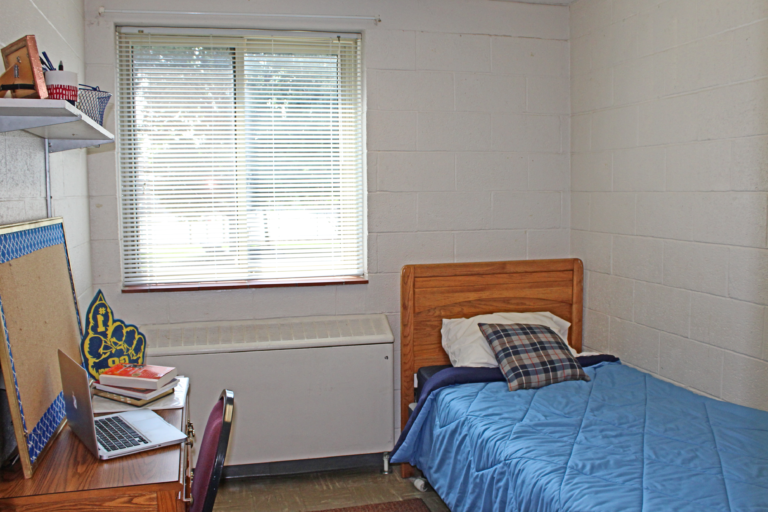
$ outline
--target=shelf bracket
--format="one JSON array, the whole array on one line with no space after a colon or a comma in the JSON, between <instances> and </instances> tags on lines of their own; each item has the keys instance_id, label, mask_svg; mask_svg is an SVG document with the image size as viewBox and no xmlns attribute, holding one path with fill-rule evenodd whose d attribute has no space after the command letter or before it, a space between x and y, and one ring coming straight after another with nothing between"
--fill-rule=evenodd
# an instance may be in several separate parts
<instances>
[{"instance_id":1,"label":"shelf bracket","mask_svg":"<svg viewBox=\"0 0 768 512\"><path fill-rule=\"evenodd\" d=\"M53 153L74 149L93 147L97 147L102 144L112 143L114 140L94 140L72 139L52 139L49 143L50 152Z\"/></svg>"},{"instance_id":2,"label":"shelf bracket","mask_svg":"<svg viewBox=\"0 0 768 512\"><path fill-rule=\"evenodd\" d=\"M53 216L52 207L51 176L50 171L50 144L48 139L44 139L45 159L45 172L46 194L46 200L47 218L51 218Z\"/></svg>"}]
</instances>

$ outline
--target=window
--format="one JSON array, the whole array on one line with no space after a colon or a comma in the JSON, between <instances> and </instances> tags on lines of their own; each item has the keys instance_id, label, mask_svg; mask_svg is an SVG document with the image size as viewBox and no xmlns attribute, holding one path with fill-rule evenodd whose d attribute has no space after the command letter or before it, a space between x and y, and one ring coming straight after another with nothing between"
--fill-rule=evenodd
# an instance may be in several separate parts
<instances>
[{"instance_id":1,"label":"window","mask_svg":"<svg viewBox=\"0 0 768 512\"><path fill-rule=\"evenodd\" d=\"M237 281L355 277L364 276L364 211L361 70L361 40L358 34L294 33L265 33L249 31L206 31L120 27L117 33L119 158L124 286Z\"/></svg>"}]
</instances>

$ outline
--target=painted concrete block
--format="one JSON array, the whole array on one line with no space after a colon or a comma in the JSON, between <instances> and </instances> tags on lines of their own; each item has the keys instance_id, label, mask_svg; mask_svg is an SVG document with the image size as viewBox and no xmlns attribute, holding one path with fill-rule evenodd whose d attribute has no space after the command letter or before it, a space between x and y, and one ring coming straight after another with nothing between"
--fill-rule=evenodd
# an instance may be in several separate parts
<instances>
[{"instance_id":1,"label":"painted concrete block","mask_svg":"<svg viewBox=\"0 0 768 512\"><path fill-rule=\"evenodd\" d=\"M493 207L492 228L497 229L549 229L561 227L561 198L559 192L493 192Z\"/></svg>"},{"instance_id":2,"label":"painted concrete block","mask_svg":"<svg viewBox=\"0 0 768 512\"><path fill-rule=\"evenodd\" d=\"M379 234L378 239L378 272L400 273L403 265L409 264L453 262L454 246L453 233L400 233L398 234Z\"/></svg>"},{"instance_id":3,"label":"painted concrete block","mask_svg":"<svg viewBox=\"0 0 768 512\"><path fill-rule=\"evenodd\" d=\"M754 249L731 247L729 251L729 271L728 292L730 297L759 304L768 305L768 249Z\"/></svg>"},{"instance_id":4,"label":"painted concrete block","mask_svg":"<svg viewBox=\"0 0 768 512\"><path fill-rule=\"evenodd\" d=\"M491 65L491 37L483 35L455 34L423 32L418 32L416 36L416 68L427 70L467 71L482 72L489 72Z\"/></svg>"},{"instance_id":5,"label":"painted concrete block","mask_svg":"<svg viewBox=\"0 0 768 512\"><path fill-rule=\"evenodd\" d=\"M611 152L591 152L589 153L574 153L571 158L572 190L577 191L611 191L613 187L613 157Z\"/></svg>"},{"instance_id":6,"label":"painted concrete block","mask_svg":"<svg viewBox=\"0 0 768 512\"><path fill-rule=\"evenodd\" d=\"M766 221L768 217L768 194L762 193L743 193L714 192L695 194L693 198L693 239L697 241L756 247L766 247Z\"/></svg>"},{"instance_id":7,"label":"painted concrete block","mask_svg":"<svg viewBox=\"0 0 768 512\"><path fill-rule=\"evenodd\" d=\"M690 305L690 292L669 287L637 281L635 285L635 298L634 318L636 322L650 327L674 334L687 337L689 333Z\"/></svg>"},{"instance_id":8,"label":"painted concrete block","mask_svg":"<svg viewBox=\"0 0 768 512\"><path fill-rule=\"evenodd\" d=\"M570 220L572 229L585 230L590 230L591 193L572 192L570 195L571 199L571 215Z\"/></svg>"},{"instance_id":9,"label":"painted concrete block","mask_svg":"<svg viewBox=\"0 0 768 512\"><path fill-rule=\"evenodd\" d=\"M587 308L615 317L630 321L633 319L634 285L634 281L596 272L589 272L589 291L587 295Z\"/></svg>"},{"instance_id":10,"label":"painted concrete block","mask_svg":"<svg viewBox=\"0 0 768 512\"><path fill-rule=\"evenodd\" d=\"M456 189L462 191L526 190L528 186L528 159L524 153L482 152L474 152L470 153L459 153L456 157Z\"/></svg>"},{"instance_id":11,"label":"painted concrete block","mask_svg":"<svg viewBox=\"0 0 768 512\"><path fill-rule=\"evenodd\" d=\"M660 359L659 374L664 377L713 396L719 396L721 391L723 360L723 351L711 346L700 343L693 340L665 333L660 333Z\"/></svg>"},{"instance_id":12,"label":"painted concrete block","mask_svg":"<svg viewBox=\"0 0 768 512\"><path fill-rule=\"evenodd\" d=\"M613 236L612 245L612 269L614 275L650 282L661 283L663 270L663 241L656 239L641 237Z\"/></svg>"},{"instance_id":13,"label":"painted concrete block","mask_svg":"<svg viewBox=\"0 0 768 512\"><path fill-rule=\"evenodd\" d=\"M504 37L493 37L493 46L492 69L495 74L513 74L559 76L568 76L568 45L566 41L526 38Z\"/></svg>"},{"instance_id":14,"label":"painted concrete block","mask_svg":"<svg viewBox=\"0 0 768 512\"><path fill-rule=\"evenodd\" d=\"M618 191L663 191L665 187L665 154L663 148L655 147L643 147L613 151L613 190Z\"/></svg>"},{"instance_id":15,"label":"painted concrete block","mask_svg":"<svg viewBox=\"0 0 768 512\"><path fill-rule=\"evenodd\" d=\"M768 410L768 395L765 391L768 387L768 362L758 360L734 353L726 352L724 356L723 367L723 386L721 397L725 400L750 407Z\"/></svg>"},{"instance_id":16,"label":"painted concrete block","mask_svg":"<svg viewBox=\"0 0 768 512\"><path fill-rule=\"evenodd\" d=\"M492 149L499 151L527 151L556 153L562 151L561 140L561 125L559 116L543 115L492 114L492 128L493 142Z\"/></svg>"},{"instance_id":17,"label":"painted concrete block","mask_svg":"<svg viewBox=\"0 0 768 512\"><path fill-rule=\"evenodd\" d=\"M456 74L455 95L456 93L455 106L456 111L468 111L502 113L518 113L526 110L526 79L522 76L507 76L475 73L471 74Z\"/></svg>"},{"instance_id":18,"label":"painted concrete block","mask_svg":"<svg viewBox=\"0 0 768 512\"><path fill-rule=\"evenodd\" d=\"M491 192L425 192L418 194L418 231L425 231L464 230L481 229L486 229L490 226L491 211Z\"/></svg>"},{"instance_id":19,"label":"painted concrete block","mask_svg":"<svg viewBox=\"0 0 768 512\"><path fill-rule=\"evenodd\" d=\"M731 351L758 358L762 355L764 320L764 310L762 306L736 300L695 293L691 300L691 338Z\"/></svg>"},{"instance_id":20,"label":"painted concrete block","mask_svg":"<svg viewBox=\"0 0 768 512\"><path fill-rule=\"evenodd\" d=\"M371 233L417 231L416 223L418 214L417 193L377 193L368 195L368 228Z\"/></svg>"},{"instance_id":21,"label":"painted concrete block","mask_svg":"<svg viewBox=\"0 0 768 512\"><path fill-rule=\"evenodd\" d=\"M374 69L415 69L416 55L416 41L415 32L400 30L388 30L378 27L373 30L367 30L365 36L365 59L368 67Z\"/></svg>"},{"instance_id":22,"label":"painted concrete block","mask_svg":"<svg viewBox=\"0 0 768 512\"><path fill-rule=\"evenodd\" d=\"M377 171L378 191L426 191L455 190L455 157L453 153L445 152L381 152L378 158Z\"/></svg>"},{"instance_id":23,"label":"painted concrete block","mask_svg":"<svg viewBox=\"0 0 768 512\"><path fill-rule=\"evenodd\" d=\"M570 82L568 77L536 76L531 76L527 78L528 86L528 94L527 111L537 113L566 114L570 113Z\"/></svg>"},{"instance_id":24,"label":"painted concrete block","mask_svg":"<svg viewBox=\"0 0 768 512\"><path fill-rule=\"evenodd\" d=\"M367 81L368 87L368 108L374 110L384 110L449 111L454 109L454 89L453 74L441 72L383 70L371 70Z\"/></svg>"},{"instance_id":25,"label":"painted concrete block","mask_svg":"<svg viewBox=\"0 0 768 512\"><path fill-rule=\"evenodd\" d=\"M673 191L724 191L730 189L731 142L726 140L720 140L700 143L687 144L668 147L666 151L666 190Z\"/></svg>"},{"instance_id":26,"label":"painted concrete block","mask_svg":"<svg viewBox=\"0 0 768 512\"><path fill-rule=\"evenodd\" d=\"M703 244L675 241L664 241L664 269L663 284L676 288L680 288L723 296L727 295L728 283L728 247L710 244Z\"/></svg>"},{"instance_id":27,"label":"painted concrete block","mask_svg":"<svg viewBox=\"0 0 768 512\"><path fill-rule=\"evenodd\" d=\"M564 229L551 229L547 230L528 230L528 259L549 259L566 258L570 256L570 230Z\"/></svg>"},{"instance_id":28,"label":"painted concrete block","mask_svg":"<svg viewBox=\"0 0 768 512\"><path fill-rule=\"evenodd\" d=\"M456 262L519 260L527 258L527 246L526 231L522 230L507 231L503 230L484 230L482 231L464 231L455 233L455 254Z\"/></svg>"},{"instance_id":29,"label":"painted concrete block","mask_svg":"<svg viewBox=\"0 0 768 512\"><path fill-rule=\"evenodd\" d=\"M592 125L591 146L593 150L601 151L602 150L634 147L638 145L638 107L630 106L599 111L592 115Z\"/></svg>"},{"instance_id":30,"label":"painted concrete block","mask_svg":"<svg viewBox=\"0 0 768 512\"><path fill-rule=\"evenodd\" d=\"M659 373L660 332L635 323L612 318L610 328L610 342L611 350L627 364L638 367L651 372Z\"/></svg>"},{"instance_id":31,"label":"painted concrete block","mask_svg":"<svg viewBox=\"0 0 768 512\"><path fill-rule=\"evenodd\" d=\"M528 190L535 190L562 191L570 190L571 177L570 175L569 154L533 153L528 156Z\"/></svg>"},{"instance_id":32,"label":"painted concrete block","mask_svg":"<svg viewBox=\"0 0 768 512\"><path fill-rule=\"evenodd\" d=\"M423 151L482 151L490 149L491 143L491 114L476 112L419 112L418 117L418 150Z\"/></svg>"},{"instance_id":33,"label":"painted concrete block","mask_svg":"<svg viewBox=\"0 0 768 512\"><path fill-rule=\"evenodd\" d=\"M691 240L693 236L693 222L694 198L692 194L672 193L637 193L637 235L682 240Z\"/></svg>"},{"instance_id":34,"label":"painted concrete block","mask_svg":"<svg viewBox=\"0 0 768 512\"><path fill-rule=\"evenodd\" d=\"M416 141L418 121L418 112L378 111L372 110L367 113L367 144L369 150L400 151L411 151L416 149Z\"/></svg>"},{"instance_id":35,"label":"painted concrete block","mask_svg":"<svg viewBox=\"0 0 768 512\"><path fill-rule=\"evenodd\" d=\"M597 192L592 194L591 198L590 221L590 229L595 231L618 234L635 234L635 195L631 193L619 193Z\"/></svg>"},{"instance_id":36,"label":"painted concrete block","mask_svg":"<svg viewBox=\"0 0 768 512\"><path fill-rule=\"evenodd\" d=\"M571 256L582 260L587 270L608 274L611 273L612 251L612 236L608 234L576 230L571 230Z\"/></svg>"},{"instance_id":37,"label":"painted concrete block","mask_svg":"<svg viewBox=\"0 0 768 512\"><path fill-rule=\"evenodd\" d=\"M596 351L607 353L612 353L612 349L610 343L610 317L606 315L590 309L587 309L584 316L584 332L582 341L582 345Z\"/></svg>"}]
</instances>

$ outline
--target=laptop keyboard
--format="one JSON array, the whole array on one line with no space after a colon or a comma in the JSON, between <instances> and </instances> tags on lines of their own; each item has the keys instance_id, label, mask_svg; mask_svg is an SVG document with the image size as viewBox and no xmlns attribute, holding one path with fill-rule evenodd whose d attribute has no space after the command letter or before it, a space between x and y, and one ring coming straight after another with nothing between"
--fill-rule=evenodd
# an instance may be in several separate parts
<instances>
[{"instance_id":1,"label":"laptop keyboard","mask_svg":"<svg viewBox=\"0 0 768 512\"><path fill-rule=\"evenodd\" d=\"M118 416L114 417L100 418L95 419L97 438L102 447L108 452L129 448L149 443L148 440L135 430Z\"/></svg>"}]
</instances>

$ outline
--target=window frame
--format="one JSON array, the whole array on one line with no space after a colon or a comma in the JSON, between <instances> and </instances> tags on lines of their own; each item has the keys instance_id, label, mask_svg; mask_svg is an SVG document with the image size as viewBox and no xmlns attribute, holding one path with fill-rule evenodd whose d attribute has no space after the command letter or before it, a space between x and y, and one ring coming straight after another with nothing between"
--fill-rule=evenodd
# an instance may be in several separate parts
<instances>
[{"instance_id":1,"label":"window frame","mask_svg":"<svg viewBox=\"0 0 768 512\"><path fill-rule=\"evenodd\" d=\"M361 209L360 214L360 259L361 275L343 275L311 277L260 278L256 279L179 282L162 282L138 284L126 284L125 252L123 223L124 219L123 167L119 142L116 150L118 179L118 215L121 257L122 293L210 290L224 290L246 288L312 286L362 284L368 284L368 270L367 193L366 122L364 66L362 59L363 52L361 46L357 51L357 56L351 55L351 61L345 62L343 52L335 53L339 58L339 66L350 66L359 76L359 121L359 175ZM234 109L238 113L234 127L236 131L246 131L245 58L247 52L243 47L243 40L251 36L263 36L276 35L280 36L307 35L311 37L334 35L347 37L354 36L359 40L358 45L362 45L362 33L351 34L332 32L308 32L208 29L185 29L161 27L116 27L116 33L156 33L165 36L218 36L216 43L208 47L232 50L234 84L233 91L235 96ZM236 138L236 182L248 180L247 160L244 155L248 150L248 143L240 144L240 137ZM293 53L297 53L297 47L302 53L315 54L317 47L310 44L305 49L292 45ZM129 115L128 128L134 134L137 115ZM248 201L237 200L238 208L247 208ZM120 65L118 61L115 68L119 78ZM126 168L131 172L135 172L137 165ZM117 90L119 95L123 85L118 82ZM340 86L350 85L342 80ZM116 44L116 52L120 51Z\"/></svg>"}]
</instances>

